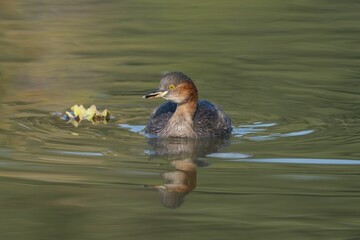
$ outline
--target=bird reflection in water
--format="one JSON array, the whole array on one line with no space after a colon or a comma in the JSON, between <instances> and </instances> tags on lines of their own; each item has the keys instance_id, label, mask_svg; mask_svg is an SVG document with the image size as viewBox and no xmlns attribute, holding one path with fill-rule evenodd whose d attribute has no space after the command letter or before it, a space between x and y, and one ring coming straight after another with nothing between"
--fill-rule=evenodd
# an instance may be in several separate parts
<instances>
[{"instance_id":1,"label":"bird reflection in water","mask_svg":"<svg viewBox=\"0 0 360 240\"><path fill-rule=\"evenodd\" d=\"M165 139L159 138L149 138L149 145L154 149L151 152L152 157L164 157L169 160L171 164L176 170L163 173L162 176L166 183L153 187L158 190L161 202L165 207L172 208L178 208L183 204L185 196L195 189L197 178L197 167L203 167L207 165L205 162L199 159L211 153L217 152L224 146L228 145L229 139L197 139L175 138L169 138Z\"/></svg>"},{"instance_id":2,"label":"bird reflection in water","mask_svg":"<svg viewBox=\"0 0 360 240\"><path fill-rule=\"evenodd\" d=\"M184 197L193 190L196 186L196 164L190 159L185 159L183 160L174 160L171 164L175 167L175 171L163 173L162 175L165 181L165 184L154 187L158 189L160 196L160 200L165 207L174 208L179 207L183 202Z\"/></svg>"}]
</instances>

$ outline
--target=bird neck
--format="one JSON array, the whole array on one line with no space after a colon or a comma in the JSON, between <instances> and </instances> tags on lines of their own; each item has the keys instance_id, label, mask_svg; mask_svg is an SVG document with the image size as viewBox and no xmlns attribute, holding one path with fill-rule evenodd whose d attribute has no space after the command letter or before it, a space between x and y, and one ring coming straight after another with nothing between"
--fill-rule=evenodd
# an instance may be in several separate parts
<instances>
[{"instance_id":1,"label":"bird neck","mask_svg":"<svg viewBox=\"0 0 360 240\"><path fill-rule=\"evenodd\" d=\"M194 126L193 119L196 110L197 102L197 95L196 97L192 97L188 99L189 100L183 103L178 103L176 110L172 117L170 119L166 126L162 131L162 135L166 136L179 137L196 137L196 134L193 127Z\"/></svg>"},{"instance_id":2,"label":"bird neck","mask_svg":"<svg viewBox=\"0 0 360 240\"><path fill-rule=\"evenodd\" d=\"M195 87L193 87L192 90L188 96L185 101L177 104L177 108L173 115L168 122L165 128L163 129L161 134L164 136L179 137L196 137L196 133L194 130L194 125L193 118L196 111L198 98L197 91Z\"/></svg>"},{"instance_id":3,"label":"bird neck","mask_svg":"<svg viewBox=\"0 0 360 240\"><path fill-rule=\"evenodd\" d=\"M186 121L192 124L193 117L196 111L197 103L198 98L196 93L191 95L190 96L186 102L180 103L177 104L177 107L175 113L174 112L174 117L180 117L185 118Z\"/></svg>"}]
</instances>

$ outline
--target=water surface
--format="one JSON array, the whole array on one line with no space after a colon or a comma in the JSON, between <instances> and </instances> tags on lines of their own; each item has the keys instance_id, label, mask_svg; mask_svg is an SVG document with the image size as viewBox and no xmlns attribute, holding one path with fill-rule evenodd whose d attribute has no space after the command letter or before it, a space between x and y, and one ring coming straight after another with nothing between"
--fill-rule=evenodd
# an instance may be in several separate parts
<instances>
[{"instance_id":1,"label":"water surface","mask_svg":"<svg viewBox=\"0 0 360 240\"><path fill-rule=\"evenodd\" d=\"M359 47L360 6L357 1L245 1L205 2L183 1L170 4L166 1L74 1L2 0L0 7L0 239L8 239L183 239L358 239L360 235L360 114ZM162 100L146 101L141 96L158 85L161 73L177 69L189 75L196 83L201 97L217 103L231 116L234 129L231 139L220 141L158 141L146 138L141 132L152 110ZM59 117L74 104L96 105L101 109L107 108L115 117L107 124L94 125L84 122L76 128Z\"/></svg>"}]
</instances>

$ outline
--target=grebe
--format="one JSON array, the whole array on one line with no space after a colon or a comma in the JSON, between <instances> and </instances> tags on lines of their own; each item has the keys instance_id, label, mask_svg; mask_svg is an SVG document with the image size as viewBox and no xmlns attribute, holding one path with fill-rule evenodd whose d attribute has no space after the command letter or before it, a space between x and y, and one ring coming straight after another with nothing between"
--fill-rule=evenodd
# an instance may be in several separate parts
<instances>
[{"instance_id":1,"label":"grebe","mask_svg":"<svg viewBox=\"0 0 360 240\"><path fill-rule=\"evenodd\" d=\"M169 101L164 103L154 110L145 129L145 133L161 137L185 137L192 138L215 137L222 137L227 136L232 132L231 120L217 105L205 100L198 100L198 92L196 87L191 78L180 72L171 72L164 75L160 82L159 89L146 94L143 98L157 98L161 97Z\"/></svg>"}]
</instances>

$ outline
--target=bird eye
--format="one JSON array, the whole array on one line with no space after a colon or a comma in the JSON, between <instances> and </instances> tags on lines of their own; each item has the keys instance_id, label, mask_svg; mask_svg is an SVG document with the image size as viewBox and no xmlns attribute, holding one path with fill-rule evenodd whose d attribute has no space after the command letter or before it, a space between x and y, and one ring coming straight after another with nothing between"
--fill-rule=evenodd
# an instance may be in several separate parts
<instances>
[{"instance_id":1,"label":"bird eye","mask_svg":"<svg viewBox=\"0 0 360 240\"><path fill-rule=\"evenodd\" d=\"M172 84L170 84L169 87L170 90L174 90L175 88L176 87Z\"/></svg>"}]
</instances>

